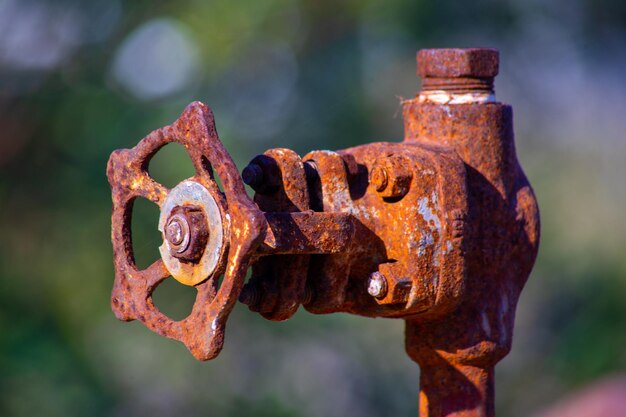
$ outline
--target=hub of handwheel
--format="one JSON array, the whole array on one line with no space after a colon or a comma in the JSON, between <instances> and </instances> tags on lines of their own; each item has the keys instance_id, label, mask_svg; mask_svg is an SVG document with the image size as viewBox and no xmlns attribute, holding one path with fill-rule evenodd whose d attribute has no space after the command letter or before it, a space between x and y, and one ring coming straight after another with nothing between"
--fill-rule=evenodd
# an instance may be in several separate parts
<instances>
[{"instance_id":1,"label":"hub of handwheel","mask_svg":"<svg viewBox=\"0 0 626 417\"><path fill-rule=\"evenodd\" d=\"M203 254L210 234L206 217L201 207L188 205L175 207L172 211L166 226L164 235L172 256L184 262L196 262L200 260Z\"/></svg>"},{"instance_id":2,"label":"hub of handwheel","mask_svg":"<svg viewBox=\"0 0 626 417\"><path fill-rule=\"evenodd\" d=\"M175 279L186 285L196 285L203 281L217 269L224 247L224 227L221 213L216 200L208 189L198 182L187 179L171 190L161 209L159 228L163 235L163 243L159 249L163 260L168 270Z\"/></svg>"}]
</instances>

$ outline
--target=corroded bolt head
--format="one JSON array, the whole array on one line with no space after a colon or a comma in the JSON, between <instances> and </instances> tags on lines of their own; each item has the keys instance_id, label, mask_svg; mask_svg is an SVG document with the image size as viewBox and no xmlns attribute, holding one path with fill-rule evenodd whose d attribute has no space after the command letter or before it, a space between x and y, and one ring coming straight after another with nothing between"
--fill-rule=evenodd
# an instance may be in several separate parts
<instances>
[{"instance_id":1,"label":"corroded bolt head","mask_svg":"<svg viewBox=\"0 0 626 417\"><path fill-rule=\"evenodd\" d=\"M256 193L263 194L269 194L273 193L279 189L282 183L282 176L280 168L277 162L273 157L263 154L256 156L244 169L242 172L242 178L245 184L249 185Z\"/></svg>"},{"instance_id":2,"label":"corroded bolt head","mask_svg":"<svg viewBox=\"0 0 626 417\"><path fill-rule=\"evenodd\" d=\"M418 52L417 57L417 72L420 77L424 78L428 77L441 78L458 78L462 77L477 78L493 78L498 74L499 66L499 53L497 49L485 48L468 48L462 49L423 49Z\"/></svg>"},{"instance_id":3,"label":"corroded bolt head","mask_svg":"<svg viewBox=\"0 0 626 417\"><path fill-rule=\"evenodd\" d=\"M166 226L165 232L165 236L171 248L177 253L184 252L188 247L190 240L190 229L188 219L182 214L174 214L169 220Z\"/></svg>"},{"instance_id":4,"label":"corroded bolt head","mask_svg":"<svg viewBox=\"0 0 626 417\"><path fill-rule=\"evenodd\" d=\"M264 175L262 167L255 163L251 163L247 166L246 166L242 172L242 176L243 182L251 187L256 190L258 188L262 185L264 179Z\"/></svg>"},{"instance_id":5,"label":"corroded bolt head","mask_svg":"<svg viewBox=\"0 0 626 417\"><path fill-rule=\"evenodd\" d=\"M377 158L370 171L369 181L382 198L401 198L407 194L410 188L413 175L411 168L411 162L401 155L391 154Z\"/></svg>"},{"instance_id":6,"label":"corroded bolt head","mask_svg":"<svg viewBox=\"0 0 626 417\"><path fill-rule=\"evenodd\" d=\"M184 262L197 262L201 257L204 252L210 234L207 219L203 210L198 207L192 206L178 206L173 209L170 216L167 221L163 233L169 247L171 256L175 257Z\"/></svg>"},{"instance_id":7,"label":"corroded bolt head","mask_svg":"<svg viewBox=\"0 0 626 417\"><path fill-rule=\"evenodd\" d=\"M370 183L375 187L376 191L381 192L387 187L388 183L388 176L387 172L385 168L381 166L375 166L370 173Z\"/></svg>"},{"instance_id":8,"label":"corroded bolt head","mask_svg":"<svg viewBox=\"0 0 626 417\"><path fill-rule=\"evenodd\" d=\"M384 276L380 272L376 271L371 274L368 281L367 292L372 296L379 299L384 298L387 293L387 282Z\"/></svg>"}]
</instances>

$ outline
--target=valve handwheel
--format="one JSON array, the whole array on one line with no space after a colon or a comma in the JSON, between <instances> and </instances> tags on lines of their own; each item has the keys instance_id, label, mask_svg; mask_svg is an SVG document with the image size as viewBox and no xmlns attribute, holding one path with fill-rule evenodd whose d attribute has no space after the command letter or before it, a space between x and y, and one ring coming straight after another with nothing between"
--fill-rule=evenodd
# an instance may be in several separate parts
<instances>
[{"instance_id":1,"label":"valve handwheel","mask_svg":"<svg viewBox=\"0 0 626 417\"><path fill-rule=\"evenodd\" d=\"M113 199L112 230L115 271L115 281L112 293L112 308L119 319L127 321L138 319L156 333L182 342L198 360L214 359L222 348L226 321L240 293L253 253L264 237L266 222L264 215L247 195L236 166L219 139L211 110L199 101L189 105L175 123L152 132L131 149L114 150L109 160L107 171ZM133 201L140 196L160 205L161 210L159 228L165 239L160 249L161 258L144 270L139 270L135 264L131 238L131 222ZM183 144L190 156L197 174L169 190L149 176L148 167L150 160L162 147L171 142ZM157 286L170 276L187 285L195 286L198 292L190 315L178 322L168 317L153 304L152 295ZM214 178L214 169L223 184L223 194Z\"/></svg>"}]
</instances>

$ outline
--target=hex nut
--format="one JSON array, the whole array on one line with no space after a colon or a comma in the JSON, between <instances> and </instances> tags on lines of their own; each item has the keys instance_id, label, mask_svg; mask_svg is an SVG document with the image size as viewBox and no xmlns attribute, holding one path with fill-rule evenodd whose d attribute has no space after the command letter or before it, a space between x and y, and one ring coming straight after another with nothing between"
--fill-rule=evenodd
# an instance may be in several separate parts
<instances>
[{"instance_id":1,"label":"hex nut","mask_svg":"<svg viewBox=\"0 0 626 417\"><path fill-rule=\"evenodd\" d=\"M209 238L209 229L207 219L202 209L194 206L178 206L173 209L165 227L164 236L172 256L177 258L182 262L196 262L202 257Z\"/></svg>"},{"instance_id":2,"label":"hex nut","mask_svg":"<svg viewBox=\"0 0 626 417\"><path fill-rule=\"evenodd\" d=\"M386 198L400 198L407 194L409 190L413 176L411 168L410 160L400 155L393 154L376 159L370 171L370 175L369 180L381 197Z\"/></svg>"},{"instance_id":3,"label":"hex nut","mask_svg":"<svg viewBox=\"0 0 626 417\"><path fill-rule=\"evenodd\" d=\"M274 192L280 187L282 180L280 169L276 161L272 157L262 154L257 156L242 170L242 180L256 192L260 194L270 194Z\"/></svg>"},{"instance_id":4,"label":"hex nut","mask_svg":"<svg viewBox=\"0 0 626 417\"><path fill-rule=\"evenodd\" d=\"M498 74L499 68L499 53L497 49L485 48L444 49L422 49L417 54L417 72L420 77L451 78L463 77L480 78L493 78Z\"/></svg>"}]
</instances>

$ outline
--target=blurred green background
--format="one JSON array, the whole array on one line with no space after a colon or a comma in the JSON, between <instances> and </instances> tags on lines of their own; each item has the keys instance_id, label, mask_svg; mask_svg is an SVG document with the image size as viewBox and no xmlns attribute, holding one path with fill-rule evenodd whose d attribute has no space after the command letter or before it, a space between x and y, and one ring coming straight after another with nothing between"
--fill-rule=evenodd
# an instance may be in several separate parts
<instances>
[{"instance_id":1,"label":"blurred green background","mask_svg":"<svg viewBox=\"0 0 626 417\"><path fill-rule=\"evenodd\" d=\"M378 140L400 140L403 132L399 101L418 92L414 52L423 47L490 46L501 50L501 70L496 82L498 99L514 105L518 153L538 197L542 213L543 239L537 264L520 301L513 351L497 368L497 411L500 416L528 416L601 377L626 372L626 3L618 0L338 1L222 0L161 2L108 0L0 0L0 230L6 233L0 253L0 416L383 416L416 414L419 371L403 352L403 321L366 319L344 315L314 316L301 311L287 323L269 323L239 304L230 318L225 350L214 362L197 363L181 344L154 335L138 323L118 323L108 307L113 274L110 234L110 191L104 174L108 156L114 148L130 147L150 131L174 121L188 102L199 99L213 108L221 138L241 169L255 155L270 147L289 147L302 154L313 149L336 149ZM133 227L139 264L146 265L158 256L157 207L143 202L136 207ZM150 166L157 178L170 186L190 174L190 165L182 149L168 145ZM156 304L177 318L188 312L194 291L172 282L157 291Z\"/></svg>"}]
</instances>

